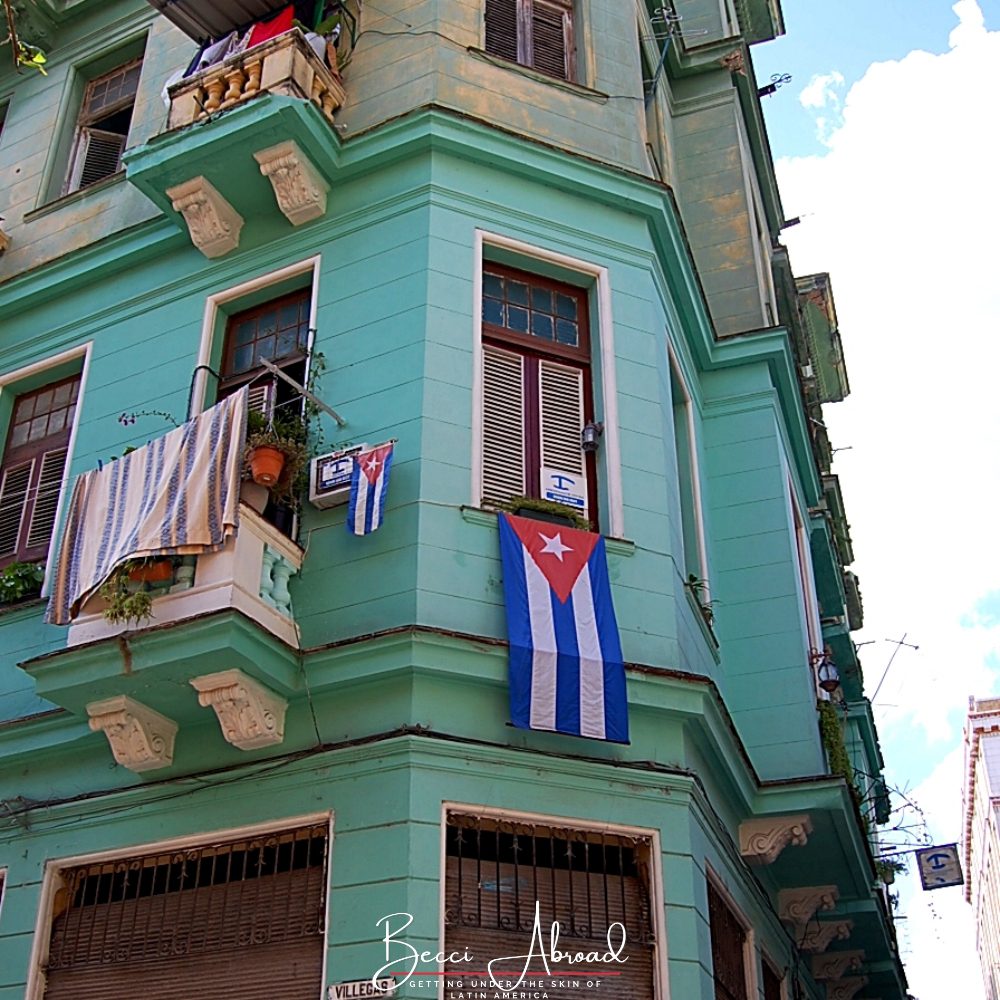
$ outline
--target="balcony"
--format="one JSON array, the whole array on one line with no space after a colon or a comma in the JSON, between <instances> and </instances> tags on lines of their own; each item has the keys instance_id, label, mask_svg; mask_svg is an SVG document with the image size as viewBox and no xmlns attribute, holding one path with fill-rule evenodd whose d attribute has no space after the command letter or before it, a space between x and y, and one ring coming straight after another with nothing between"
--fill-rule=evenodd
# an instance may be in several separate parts
<instances>
[{"instance_id":1,"label":"balcony","mask_svg":"<svg viewBox=\"0 0 1000 1000\"><path fill-rule=\"evenodd\" d=\"M134 624L113 624L104 618L105 601L95 594L83 606L80 613L68 630L67 645L71 647L119 635L131 629L168 626L225 609L238 610L286 644L295 648L299 646L298 631L293 618L288 580L301 569L303 551L244 503L240 505L239 529L220 551L183 559L173 578L154 590L151 621Z\"/></svg>"},{"instance_id":2,"label":"balcony","mask_svg":"<svg viewBox=\"0 0 1000 1000\"><path fill-rule=\"evenodd\" d=\"M294 29L206 68L171 87L167 130L123 156L127 180L157 205L180 228L187 231L193 245L207 257L217 258L245 246L271 240L286 225L298 226L322 217L337 165L340 144L331 119L345 99L344 87L298 28Z\"/></svg>"}]
</instances>

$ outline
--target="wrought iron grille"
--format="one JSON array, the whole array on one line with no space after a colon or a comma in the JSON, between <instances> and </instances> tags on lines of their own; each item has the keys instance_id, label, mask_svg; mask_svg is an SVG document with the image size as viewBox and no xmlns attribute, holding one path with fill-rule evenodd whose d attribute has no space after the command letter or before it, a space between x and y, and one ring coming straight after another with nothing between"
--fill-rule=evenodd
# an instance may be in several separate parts
<instances>
[{"instance_id":1,"label":"wrought iron grille","mask_svg":"<svg viewBox=\"0 0 1000 1000\"><path fill-rule=\"evenodd\" d=\"M709 915L716 1000L747 1000L746 968L745 961L746 929L715 887L709 882L708 887Z\"/></svg>"},{"instance_id":2,"label":"wrought iron grille","mask_svg":"<svg viewBox=\"0 0 1000 1000\"><path fill-rule=\"evenodd\" d=\"M648 888L650 840L607 833L574 830L453 813L449 818L446 836L447 873L445 922L447 927L471 927L531 934L537 901L545 934L553 920L560 923L560 937L606 942L611 924L622 923L629 943L652 946L655 941Z\"/></svg>"},{"instance_id":3,"label":"wrought iron grille","mask_svg":"<svg viewBox=\"0 0 1000 1000\"><path fill-rule=\"evenodd\" d=\"M56 894L48 964L49 970L130 963L224 951L296 940L322 934L327 878L327 827L320 824L227 843L165 853L135 856L63 870L63 884Z\"/></svg>"}]
</instances>

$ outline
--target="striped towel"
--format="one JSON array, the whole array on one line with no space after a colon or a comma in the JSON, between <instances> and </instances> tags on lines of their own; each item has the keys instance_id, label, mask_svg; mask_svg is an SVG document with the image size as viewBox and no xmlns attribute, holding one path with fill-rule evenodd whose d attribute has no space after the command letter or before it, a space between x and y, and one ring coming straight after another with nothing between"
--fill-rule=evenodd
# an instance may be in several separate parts
<instances>
[{"instance_id":1,"label":"striped towel","mask_svg":"<svg viewBox=\"0 0 1000 1000\"><path fill-rule=\"evenodd\" d=\"M101 587L114 570L127 560L164 555L191 555L220 549L238 525L239 492L246 427L247 392L245 388L166 435L100 469L81 474L76 481L62 539L46 622L67 625L75 618L84 602Z\"/></svg>"}]
</instances>

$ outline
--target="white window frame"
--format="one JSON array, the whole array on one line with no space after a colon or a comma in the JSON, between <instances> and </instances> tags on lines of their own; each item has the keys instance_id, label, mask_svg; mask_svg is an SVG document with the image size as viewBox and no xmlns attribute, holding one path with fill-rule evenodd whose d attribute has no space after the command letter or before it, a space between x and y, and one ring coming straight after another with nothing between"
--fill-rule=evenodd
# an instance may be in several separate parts
<instances>
[{"instance_id":1,"label":"white window frame","mask_svg":"<svg viewBox=\"0 0 1000 1000\"><path fill-rule=\"evenodd\" d=\"M53 530L45 563L45 572L41 593L42 598L48 596L51 577L54 572L58 549L55 543L61 536L64 508L68 500L68 487L70 479L70 470L75 452L78 429L81 417L90 364L93 340L85 343L16 370L0 375L0 397L5 392L10 392L16 397L18 393L18 386L26 380L81 358L80 383L68 444L59 497L53 523Z\"/></svg>"},{"instance_id":2,"label":"white window frame","mask_svg":"<svg viewBox=\"0 0 1000 1000\"><path fill-rule=\"evenodd\" d=\"M248 295L302 274L311 274L311 291L309 321L309 337L307 347L307 377L308 373L308 358L312 355L317 326L318 295L321 255L315 255L277 270L268 272L215 293L206 298L201 335L188 419L193 418L205 409L209 387L209 372L216 340L218 320L224 306Z\"/></svg>"},{"instance_id":3,"label":"white window frame","mask_svg":"<svg viewBox=\"0 0 1000 1000\"><path fill-rule=\"evenodd\" d=\"M794 559L796 567L797 587L800 593L800 607L803 611L807 652L810 658L813 652L822 653L825 645L822 628L809 536L809 518L798 502L792 479L786 466L785 473L788 521ZM815 665L810 660L810 670L817 697L826 700L831 696L819 687Z\"/></svg>"},{"instance_id":4,"label":"white window frame","mask_svg":"<svg viewBox=\"0 0 1000 1000\"><path fill-rule=\"evenodd\" d=\"M445 929L446 893L445 876L447 860L446 843L448 818L450 813L470 814L487 819L556 826L567 829L650 839L650 872L649 899L655 940L654 965L654 1000L671 1000L669 982L667 975L668 959L660 831L656 829L601 822L585 819L445 800L441 810L439 856L439 951L443 953L445 946ZM437 995L438 1000L445 1000L445 978L440 977Z\"/></svg>"},{"instance_id":5,"label":"white window frame","mask_svg":"<svg viewBox=\"0 0 1000 1000\"><path fill-rule=\"evenodd\" d=\"M328 934L331 888L332 853L334 841L334 810L329 810L242 826L136 844L130 843L111 850L47 860L45 864L24 1000L43 1000L46 983L42 969L48 962L54 901L59 885L59 874L66 869L112 861L134 854L168 853L178 849L194 848L223 841L243 839L281 831L292 827L327 824L327 848L328 866L323 927L323 966L321 983L327 983Z\"/></svg>"},{"instance_id":6,"label":"white window frame","mask_svg":"<svg viewBox=\"0 0 1000 1000\"><path fill-rule=\"evenodd\" d=\"M599 347L599 358L591 358L593 371L598 367L601 395L595 402L596 419L604 423L604 429L597 458L604 466L607 494L607 534L614 538L625 538L625 531L621 475L621 456L612 310L609 272L606 267L533 245L508 236L477 229L474 234L473 319L472 357L473 369L473 399L472 422L473 447L470 492L470 505L480 507L483 470L482 437L483 432L482 321L484 248L506 249L523 259L517 265L530 272L532 260L548 264L585 276L594 283L597 305L592 318L592 344L595 337Z\"/></svg>"},{"instance_id":7,"label":"white window frame","mask_svg":"<svg viewBox=\"0 0 1000 1000\"><path fill-rule=\"evenodd\" d=\"M666 343L669 366L683 394L682 404L685 414L689 441L690 463L689 473L691 478L699 564L700 568L699 576L704 585L702 589L701 603L705 604L711 600L709 571L705 525L705 511L702 494L698 442L694 412L693 397L676 353L668 337Z\"/></svg>"},{"instance_id":8,"label":"white window frame","mask_svg":"<svg viewBox=\"0 0 1000 1000\"><path fill-rule=\"evenodd\" d=\"M705 879L718 893L742 926L746 936L744 947L744 968L746 984L746 994L749 999L759 997L759 989L756 958L756 934L752 923L748 920L744 911L738 904L720 876L712 866L706 858L705 865ZM708 924L708 913L706 909L705 919Z\"/></svg>"}]
</instances>

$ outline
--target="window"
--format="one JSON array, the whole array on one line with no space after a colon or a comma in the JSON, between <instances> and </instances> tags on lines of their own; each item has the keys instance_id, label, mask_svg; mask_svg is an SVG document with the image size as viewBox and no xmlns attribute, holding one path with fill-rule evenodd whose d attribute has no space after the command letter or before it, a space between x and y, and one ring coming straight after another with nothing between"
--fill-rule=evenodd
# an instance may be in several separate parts
<instances>
[{"instance_id":1,"label":"window","mask_svg":"<svg viewBox=\"0 0 1000 1000\"><path fill-rule=\"evenodd\" d=\"M783 1000L782 983L782 977L765 958L762 962L762 978L763 984L764 1000Z\"/></svg>"},{"instance_id":2,"label":"window","mask_svg":"<svg viewBox=\"0 0 1000 1000\"><path fill-rule=\"evenodd\" d=\"M485 49L489 53L534 69L551 76L567 80L574 80L575 53L572 0L485 0Z\"/></svg>"},{"instance_id":3,"label":"window","mask_svg":"<svg viewBox=\"0 0 1000 1000\"><path fill-rule=\"evenodd\" d=\"M83 189L118 172L129 132L142 63L142 59L136 59L90 81L86 85L74 135L74 143L64 194Z\"/></svg>"},{"instance_id":4,"label":"window","mask_svg":"<svg viewBox=\"0 0 1000 1000\"><path fill-rule=\"evenodd\" d=\"M484 267L482 318L483 354L483 456L482 501L500 503L518 495L549 499L572 506L595 525L596 467L592 456L581 450L581 429L593 418L587 297L583 290L490 263Z\"/></svg>"},{"instance_id":5,"label":"window","mask_svg":"<svg viewBox=\"0 0 1000 1000\"><path fill-rule=\"evenodd\" d=\"M80 386L80 375L73 376L17 396L13 404L0 477L0 566L16 561L36 561L45 558L52 535Z\"/></svg>"},{"instance_id":6,"label":"window","mask_svg":"<svg viewBox=\"0 0 1000 1000\"><path fill-rule=\"evenodd\" d=\"M547 950L551 923L559 921L559 947L566 952L607 951L609 928L614 945L622 940L616 922L625 928L624 962L612 968L622 974L602 980L600 994L608 1000L650 1000L654 997L655 927L649 886L652 846L648 837L560 828L550 825L451 813L446 826L445 914L445 953L460 952L467 948L476 962L471 966L456 965L452 970L458 977L470 968L485 970L491 958L527 954L532 935L536 903ZM580 988L545 988L552 1000L568 1000L580 996ZM571 966L551 964L554 976L572 972ZM531 975L545 972L537 958L528 970Z\"/></svg>"},{"instance_id":7,"label":"window","mask_svg":"<svg viewBox=\"0 0 1000 1000\"><path fill-rule=\"evenodd\" d=\"M709 881L707 886L710 930L715 990L715 1000L748 1000L747 964L746 959L747 932L742 922L726 901L718 888Z\"/></svg>"},{"instance_id":8,"label":"window","mask_svg":"<svg viewBox=\"0 0 1000 1000\"><path fill-rule=\"evenodd\" d=\"M704 584L707 573L703 551L700 496L697 461L693 437L693 410L692 401L682 377L674 353L669 351L673 427L681 519L683 566L686 581L693 577ZM707 592L697 595L706 600L710 597Z\"/></svg>"},{"instance_id":9,"label":"window","mask_svg":"<svg viewBox=\"0 0 1000 1000\"><path fill-rule=\"evenodd\" d=\"M324 945L324 909L327 887L327 825L317 824L221 844L126 857L64 869L58 873L46 962L44 1000L133 997L155 1000L195 996L249 1000L314 1000L321 993Z\"/></svg>"}]
</instances>

